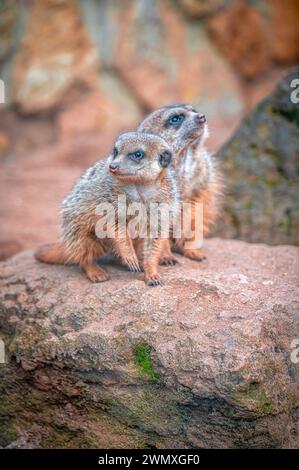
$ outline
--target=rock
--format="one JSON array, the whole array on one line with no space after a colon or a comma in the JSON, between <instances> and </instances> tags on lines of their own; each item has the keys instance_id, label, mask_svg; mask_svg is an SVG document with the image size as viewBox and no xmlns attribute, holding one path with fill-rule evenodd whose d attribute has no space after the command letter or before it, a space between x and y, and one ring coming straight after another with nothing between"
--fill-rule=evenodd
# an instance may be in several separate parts
<instances>
[{"instance_id":1,"label":"rock","mask_svg":"<svg viewBox=\"0 0 299 470\"><path fill-rule=\"evenodd\" d=\"M243 0L232 0L212 16L208 24L210 32L215 42L221 51L238 71L242 74L245 79L252 79L263 76L266 70L271 70L273 63L288 64L298 62L299 54L299 36L297 20L299 13L299 5L297 0L287 0L283 3L279 0L262 0L258 2L254 2Z\"/></svg>"},{"instance_id":2,"label":"rock","mask_svg":"<svg viewBox=\"0 0 299 470\"><path fill-rule=\"evenodd\" d=\"M97 54L96 46L89 37L83 21L80 8L75 2L51 0L42 3L35 1L26 7L25 24L24 30L11 71L12 81L12 101L22 115L32 115L37 114L52 115L52 127L53 121L57 122L58 133L57 138L62 139L86 133L115 130L119 131L123 126L134 127L142 117L139 107L125 89L118 85L118 94L113 91L113 84L109 83L109 90L105 89L108 73L102 72L99 78L100 63L101 59ZM35 37L39 38L38 44Z\"/></svg>"},{"instance_id":3,"label":"rock","mask_svg":"<svg viewBox=\"0 0 299 470\"><path fill-rule=\"evenodd\" d=\"M0 63L11 53L14 45L14 31L16 26L17 20L17 4L16 0L11 0L9 1L5 0L1 2L0 11L1 15L0 26Z\"/></svg>"},{"instance_id":4,"label":"rock","mask_svg":"<svg viewBox=\"0 0 299 470\"><path fill-rule=\"evenodd\" d=\"M216 157L220 162L224 172L227 189L223 210L217 232L221 236L239 238L253 242L263 242L273 244L299 244L299 203L298 199L299 167L299 116L298 105L290 100L291 93L295 91L290 85L293 79L299 77L299 70L296 69L278 83L277 87L273 94L263 101L244 119L239 128L227 144L217 153Z\"/></svg>"},{"instance_id":5,"label":"rock","mask_svg":"<svg viewBox=\"0 0 299 470\"><path fill-rule=\"evenodd\" d=\"M90 42L81 22L78 8L75 3L64 0L46 0L42 2L34 1L28 6L24 31L16 56L13 71L13 99L22 111L28 113L52 109L60 102L68 89L76 84L81 86L87 85L96 79L96 73L98 65L98 60L93 46Z\"/></svg>"},{"instance_id":6,"label":"rock","mask_svg":"<svg viewBox=\"0 0 299 470\"><path fill-rule=\"evenodd\" d=\"M212 150L218 149L235 128L244 110L256 103L256 99L273 85L276 71L299 60L297 18L298 0L262 0L258 2L239 0L180 0L173 2L154 0L134 0L127 2L50 0L25 2L20 6L16 0L3 0L1 4L0 37L0 76L5 85L5 101L0 110L4 130L12 141L14 150L34 150L44 142L49 143L93 133L114 132L133 129L146 113L165 103L185 101L192 103L208 116L212 132L210 144Z\"/></svg>"},{"instance_id":7,"label":"rock","mask_svg":"<svg viewBox=\"0 0 299 470\"><path fill-rule=\"evenodd\" d=\"M243 76L249 80L261 74L266 70L270 63L270 54L268 49L265 45L265 29L266 27L264 19L254 5L244 0L234 0L228 4L228 6L213 16L209 24L209 29L212 36L221 51Z\"/></svg>"},{"instance_id":8,"label":"rock","mask_svg":"<svg viewBox=\"0 0 299 470\"><path fill-rule=\"evenodd\" d=\"M246 93L246 108L248 112L253 110L258 104L274 91L277 83L282 77L288 73L288 69L284 67L277 67L269 73L264 74L256 80L252 81L247 84Z\"/></svg>"},{"instance_id":9,"label":"rock","mask_svg":"<svg viewBox=\"0 0 299 470\"><path fill-rule=\"evenodd\" d=\"M179 3L185 14L193 18L201 18L209 15L213 13L226 4L228 0L211 0L202 2L197 0L179 0Z\"/></svg>"},{"instance_id":10,"label":"rock","mask_svg":"<svg viewBox=\"0 0 299 470\"><path fill-rule=\"evenodd\" d=\"M288 0L282 3L280 0L268 0L270 9L271 27L271 31L276 33L271 35L272 58L281 63L294 63L298 62L299 56L299 31L298 26L299 8L299 4L297 0Z\"/></svg>"},{"instance_id":11,"label":"rock","mask_svg":"<svg viewBox=\"0 0 299 470\"><path fill-rule=\"evenodd\" d=\"M152 110L158 106L171 102L194 102L212 121L222 115L225 108L226 119L235 119L240 116L243 109L243 98L240 85L227 63L218 53L201 24L194 25L189 23L167 4L163 2L150 2L143 0L138 3L132 2L131 7L124 12L124 26L120 30L120 36L115 61L121 75L128 82L146 111Z\"/></svg>"},{"instance_id":12,"label":"rock","mask_svg":"<svg viewBox=\"0 0 299 470\"><path fill-rule=\"evenodd\" d=\"M229 64L217 51L207 33L203 21L191 19L182 14L182 10L166 2L142 0L128 2L113 2L50 0L39 2L35 0L25 4L16 11L7 7L8 12L17 26L13 28L7 19L7 31L0 32L0 56L1 52L1 37L3 37L3 64L0 63L0 76L5 78L8 113L15 115L14 121L22 123L21 132L16 130L12 139L15 147L29 147L29 152L39 143L38 136L48 143L49 138L58 141L92 133L133 129L146 113L163 104L171 102L189 101L197 105L207 115L215 131L212 135L212 149L222 143L238 121L244 108L244 97L239 78L235 76ZM214 10L220 2L215 0L206 7L201 6L202 13ZM31 120L37 130L35 136L30 124Z\"/></svg>"},{"instance_id":13,"label":"rock","mask_svg":"<svg viewBox=\"0 0 299 470\"><path fill-rule=\"evenodd\" d=\"M97 91L79 99L69 107L60 113L57 120L58 124L59 134L62 141L66 139L74 138L79 135L86 135L94 133L104 132L109 133L124 130L136 128L136 123L142 121L142 115L136 106L131 110L127 107L123 113L120 113L120 109L125 109L126 102L122 107L122 103L118 103L114 100L110 99L108 95Z\"/></svg>"},{"instance_id":14,"label":"rock","mask_svg":"<svg viewBox=\"0 0 299 470\"><path fill-rule=\"evenodd\" d=\"M181 258L181 266L162 268L166 282L164 287L150 288L145 285L141 275L130 273L113 263L107 267L112 277L108 283L90 284L78 268L43 265L34 260L31 252L24 252L1 264L0 318L1 336L6 346L7 364L1 366L0 443L1 447L39 447L166 448L249 447L253 448L298 447L298 365L291 361L291 343L299 334L299 296L297 286L299 271L299 249L291 246L272 247L211 238L205 245L209 261L201 264Z\"/></svg>"},{"instance_id":15,"label":"rock","mask_svg":"<svg viewBox=\"0 0 299 470\"><path fill-rule=\"evenodd\" d=\"M0 241L0 261L2 261L12 256L22 250L22 246L18 241L14 240L2 240L4 241Z\"/></svg>"}]
</instances>

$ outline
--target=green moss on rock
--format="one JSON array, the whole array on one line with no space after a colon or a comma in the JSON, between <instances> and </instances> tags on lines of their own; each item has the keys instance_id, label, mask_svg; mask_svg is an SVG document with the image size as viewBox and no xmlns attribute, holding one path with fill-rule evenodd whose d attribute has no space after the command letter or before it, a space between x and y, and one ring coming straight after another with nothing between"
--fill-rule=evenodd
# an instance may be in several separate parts
<instances>
[{"instance_id":1,"label":"green moss on rock","mask_svg":"<svg viewBox=\"0 0 299 470\"><path fill-rule=\"evenodd\" d=\"M65 449L72 448L87 449L93 447L93 443L81 432L77 431L72 431L66 428L56 429L52 429L48 436L42 441L42 448L52 448L56 449L63 448L67 448Z\"/></svg>"},{"instance_id":2,"label":"green moss on rock","mask_svg":"<svg viewBox=\"0 0 299 470\"><path fill-rule=\"evenodd\" d=\"M271 414L273 411L273 406L266 394L267 393L263 392L259 394L257 398L258 401L258 405L256 410L258 413L263 415L267 414Z\"/></svg>"},{"instance_id":3,"label":"green moss on rock","mask_svg":"<svg viewBox=\"0 0 299 470\"><path fill-rule=\"evenodd\" d=\"M264 391L260 389L260 385L256 382L251 382L245 386L234 391L232 395L235 401L255 411L257 414L262 415L271 414L274 410L273 405L268 397Z\"/></svg>"},{"instance_id":4,"label":"green moss on rock","mask_svg":"<svg viewBox=\"0 0 299 470\"><path fill-rule=\"evenodd\" d=\"M158 382L160 378L159 374L155 371L152 360L151 355L151 349L149 345L145 343L141 343L136 345L134 349L134 353L135 363L140 374L144 376L154 382Z\"/></svg>"},{"instance_id":5,"label":"green moss on rock","mask_svg":"<svg viewBox=\"0 0 299 470\"><path fill-rule=\"evenodd\" d=\"M18 432L17 434L15 419L8 416L0 416L0 447L5 447L18 438Z\"/></svg>"}]
</instances>

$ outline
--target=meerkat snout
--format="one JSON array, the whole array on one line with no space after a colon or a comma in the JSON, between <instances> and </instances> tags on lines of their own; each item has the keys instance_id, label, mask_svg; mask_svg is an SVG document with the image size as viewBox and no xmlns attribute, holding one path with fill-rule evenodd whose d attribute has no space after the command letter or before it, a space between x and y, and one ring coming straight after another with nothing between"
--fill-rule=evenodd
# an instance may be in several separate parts
<instances>
[{"instance_id":1,"label":"meerkat snout","mask_svg":"<svg viewBox=\"0 0 299 470\"><path fill-rule=\"evenodd\" d=\"M161 167L164 168L168 167L172 159L172 152L168 150L166 150L160 154L159 157L159 162Z\"/></svg>"},{"instance_id":2,"label":"meerkat snout","mask_svg":"<svg viewBox=\"0 0 299 470\"><path fill-rule=\"evenodd\" d=\"M119 167L119 165L115 163L110 163L109 166L109 171L112 173L114 173L118 171Z\"/></svg>"},{"instance_id":3,"label":"meerkat snout","mask_svg":"<svg viewBox=\"0 0 299 470\"><path fill-rule=\"evenodd\" d=\"M206 118L204 114L196 114L195 117L196 121L201 124L205 124L206 122Z\"/></svg>"}]
</instances>

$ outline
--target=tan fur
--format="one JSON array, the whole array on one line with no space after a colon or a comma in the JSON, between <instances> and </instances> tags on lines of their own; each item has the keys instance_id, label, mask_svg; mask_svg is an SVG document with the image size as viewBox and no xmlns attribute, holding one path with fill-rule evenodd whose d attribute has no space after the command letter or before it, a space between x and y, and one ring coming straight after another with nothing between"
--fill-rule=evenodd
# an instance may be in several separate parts
<instances>
[{"instance_id":1,"label":"tan fur","mask_svg":"<svg viewBox=\"0 0 299 470\"><path fill-rule=\"evenodd\" d=\"M96 209L100 203L111 203L117 211L118 196L125 195L128 203L133 202L142 202L146 204L153 202L168 202L173 205L173 211L178 207L178 192L173 169L167 168L170 162L171 151L169 146L161 137L134 132L120 135L114 146L114 155L110 155L106 160L97 163L86 171L80 178L64 201L61 210L61 241L55 244L43 246L37 250L35 257L39 260L47 263L62 264L74 263L80 265L92 282L100 282L108 279L108 275L96 262L97 258L106 253L114 252L131 271L141 271L141 263L145 274L145 279L148 284L154 286L162 283L158 271L158 263L163 242L160 237L153 239L149 238L137 240L135 246L139 245L140 262L139 261L132 240L127 233L119 233L113 238L98 238L95 232L97 223L99 219ZM141 150L144 154L141 163L132 159L132 153ZM115 220L116 229L118 229L118 220ZM127 215L126 225L130 220Z\"/></svg>"},{"instance_id":2,"label":"tan fur","mask_svg":"<svg viewBox=\"0 0 299 470\"><path fill-rule=\"evenodd\" d=\"M40 261L45 263L52 264L65 264L66 261L64 253L63 246L61 243L54 243L52 244L45 244L38 248L34 254L35 258Z\"/></svg>"},{"instance_id":3,"label":"tan fur","mask_svg":"<svg viewBox=\"0 0 299 470\"><path fill-rule=\"evenodd\" d=\"M161 136L170 144L175 151L174 165L178 181L182 201L192 203L198 202L203 203L203 235L207 236L217 217L220 196L222 188L221 179L216 164L204 147L204 142L208 135L208 129L205 120L192 106L179 104L166 106L158 109L145 118L138 128L139 131L153 133ZM172 246L173 250L189 258L200 261L207 258L200 249L186 249L185 242L195 240L182 238L174 240ZM174 264L169 244L164 243L160 264ZM170 124L170 119L175 115L184 115L183 121L179 126ZM192 210L191 224L194 229L194 210Z\"/></svg>"}]
</instances>

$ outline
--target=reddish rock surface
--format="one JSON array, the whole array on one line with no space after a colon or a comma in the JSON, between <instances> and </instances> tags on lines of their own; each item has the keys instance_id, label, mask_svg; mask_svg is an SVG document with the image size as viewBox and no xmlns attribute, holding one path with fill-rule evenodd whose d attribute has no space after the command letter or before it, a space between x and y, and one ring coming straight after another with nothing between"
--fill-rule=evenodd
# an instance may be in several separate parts
<instances>
[{"instance_id":1,"label":"reddish rock surface","mask_svg":"<svg viewBox=\"0 0 299 470\"><path fill-rule=\"evenodd\" d=\"M207 1L189 0L179 0L179 4L185 13L192 18L201 18L216 12L219 8L225 5L226 0L211 0Z\"/></svg>"},{"instance_id":2,"label":"reddish rock surface","mask_svg":"<svg viewBox=\"0 0 299 470\"><path fill-rule=\"evenodd\" d=\"M272 32L271 36L272 54L275 61L282 63L294 63L299 61L299 30L298 26L299 10L299 2L296 0L289 0L282 2L279 0L268 0L272 24Z\"/></svg>"},{"instance_id":3,"label":"reddish rock surface","mask_svg":"<svg viewBox=\"0 0 299 470\"><path fill-rule=\"evenodd\" d=\"M0 433L2 446L65 447L107 446L132 447L152 446L160 448L251 447L255 448L298 447L299 367L292 360L296 355L291 344L299 335L298 313L299 299L299 248L287 246L272 247L211 238L203 245L209 261L200 264L180 257L180 266L161 269L166 282L164 287L150 288L142 281L142 274L134 274L112 264L107 266L112 280L97 285L91 284L77 267L50 266L36 262L30 252L22 253L1 265L0 323L7 353L7 365L0 368L2 392L0 411L6 418ZM107 435L101 431L106 421ZM33 431L37 424L39 428L37 435Z\"/></svg>"},{"instance_id":4,"label":"reddish rock surface","mask_svg":"<svg viewBox=\"0 0 299 470\"><path fill-rule=\"evenodd\" d=\"M245 0L196 2L192 0L181 0L176 7L170 2L138 0L130 2L79 2L48 0L41 2L35 1L19 4L5 0L1 11L0 38L0 76L6 84L6 104L0 106L2 129L12 140L12 148L18 152L27 149L31 151L44 143L56 142L72 137L105 131L118 133L124 128L133 128L147 112L164 103L180 101L192 102L208 115L212 127L216 129L212 142L214 150L227 139L245 111L257 102L261 95L260 81L265 73L270 86L277 77L272 72L298 60L298 47L296 18L297 4L292 0L285 1L283 7L275 0L263 0L259 6ZM257 80L248 85L244 77Z\"/></svg>"},{"instance_id":5,"label":"reddish rock surface","mask_svg":"<svg viewBox=\"0 0 299 470\"><path fill-rule=\"evenodd\" d=\"M232 2L228 7L220 11L210 22L210 30L213 37L220 50L228 59L232 64L245 78L250 79L262 74L269 67L270 61L270 52L265 41L266 36L265 34L266 24L263 18L256 9L250 3L243 0L237 0Z\"/></svg>"},{"instance_id":6,"label":"reddish rock surface","mask_svg":"<svg viewBox=\"0 0 299 470\"><path fill-rule=\"evenodd\" d=\"M48 0L42 2L35 0L30 3L23 35L16 54L13 72L13 94L12 98L24 113L31 113L50 109L58 105L62 99L65 92L75 84L86 85L96 79L96 73L98 65L98 59L93 46L90 42L82 24L78 7L75 2Z\"/></svg>"},{"instance_id":7,"label":"reddish rock surface","mask_svg":"<svg viewBox=\"0 0 299 470\"><path fill-rule=\"evenodd\" d=\"M298 28L299 4L297 0L287 0L283 2L279 0L267 0L256 3L244 0L233 0L214 14L209 22L209 29L212 36L219 49L244 78L251 80L260 77L267 71L273 69L273 63L289 64L298 62L299 56L299 35Z\"/></svg>"}]
</instances>

